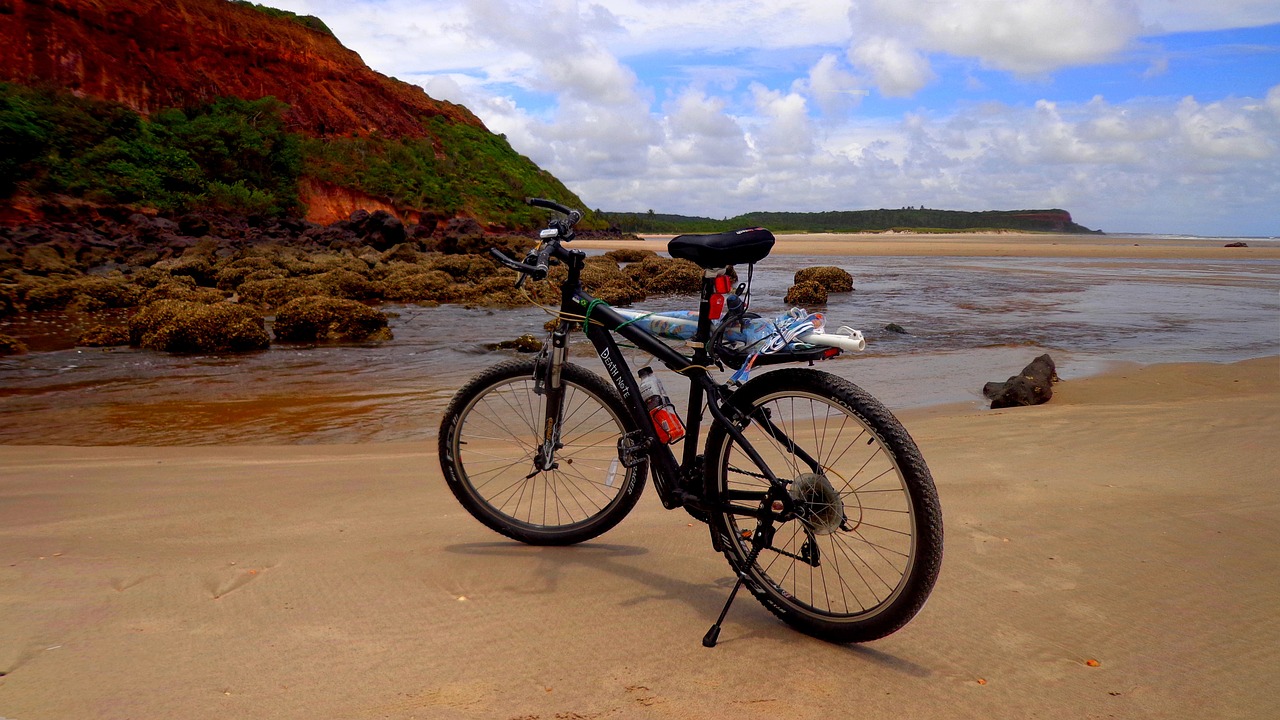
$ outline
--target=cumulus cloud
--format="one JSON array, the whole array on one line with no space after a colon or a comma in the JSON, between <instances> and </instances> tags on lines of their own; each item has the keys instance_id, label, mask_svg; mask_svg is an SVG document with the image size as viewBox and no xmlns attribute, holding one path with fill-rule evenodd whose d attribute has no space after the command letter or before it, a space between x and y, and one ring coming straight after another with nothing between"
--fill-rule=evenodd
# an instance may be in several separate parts
<instances>
[{"instance_id":1,"label":"cumulus cloud","mask_svg":"<svg viewBox=\"0 0 1280 720\"><path fill-rule=\"evenodd\" d=\"M1127 46L1142 28L1136 6L1120 0L1023 0L1012 4L1006 0L853 0L850 11L853 39L849 54L854 64L871 74L882 92L891 96L911 95L932 79L933 74L925 54L938 52L977 60L986 67L1022 74L1041 73L1068 66L1101 62Z\"/></svg>"},{"instance_id":2,"label":"cumulus cloud","mask_svg":"<svg viewBox=\"0 0 1280 720\"><path fill-rule=\"evenodd\" d=\"M957 64L1031 76L1110 59L1153 30L1184 30L1280 21L1275 2L1219 0L1209 12L1189 0L995 0L601 0L597 2L490 0L266 0L274 6L320 16L376 69L423 85L431 95L465 104L522 152L562 179L592 207L622 210L646 209L719 216L760 209L817 210L914 205L959 209L1066 207L1083 223L1110 230L1210 232L1228 222L1263 233L1280 190L1280 84L1258 97L1236 95L1066 102L1051 96L1030 106L987 103L937 107L895 117L869 115L867 93L910 98ZM754 47L767 49L778 62L767 78L748 64L706 63L719 71L688 70L684 80L655 91L631 67L636 54L740 57ZM1150 76L1166 70L1157 59Z\"/></svg>"}]
</instances>

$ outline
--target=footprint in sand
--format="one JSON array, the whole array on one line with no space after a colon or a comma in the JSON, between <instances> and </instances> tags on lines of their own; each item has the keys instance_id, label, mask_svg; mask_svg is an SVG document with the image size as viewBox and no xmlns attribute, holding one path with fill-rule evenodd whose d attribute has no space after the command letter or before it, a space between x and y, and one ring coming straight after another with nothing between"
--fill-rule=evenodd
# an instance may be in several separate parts
<instances>
[{"instance_id":1,"label":"footprint in sand","mask_svg":"<svg viewBox=\"0 0 1280 720\"><path fill-rule=\"evenodd\" d=\"M214 600L219 599L243 587L264 574L277 565L270 565L259 568L246 568L233 570L233 576L226 580L212 578L205 581L204 586Z\"/></svg>"},{"instance_id":2,"label":"footprint in sand","mask_svg":"<svg viewBox=\"0 0 1280 720\"><path fill-rule=\"evenodd\" d=\"M145 575L126 578L110 578L109 583L110 587L118 592L122 592L138 585L154 576L152 575Z\"/></svg>"}]
</instances>

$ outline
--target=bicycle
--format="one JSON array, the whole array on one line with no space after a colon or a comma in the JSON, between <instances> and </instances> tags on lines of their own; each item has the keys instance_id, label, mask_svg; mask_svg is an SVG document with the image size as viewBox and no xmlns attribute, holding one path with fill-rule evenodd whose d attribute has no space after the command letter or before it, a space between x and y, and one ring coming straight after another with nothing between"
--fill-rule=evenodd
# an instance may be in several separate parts
<instances>
[{"instance_id":1,"label":"bicycle","mask_svg":"<svg viewBox=\"0 0 1280 720\"><path fill-rule=\"evenodd\" d=\"M613 308L584 291L581 279L586 253L565 248L582 213L549 200L529 198L526 203L560 213L540 235L540 244L520 262L492 249L496 261L520 274L515 285L546 278L552 265L567 266L556 322L542 351L535 358L508 360L481 372L461 388L446 409L439 433L439 457L449 488L468 513L496 532L529 545L567 545L592 539L616 526L637 504L649 472L665 509L682 508L709 527L713 549L724 554L737 579L720 614L702 641L713 648L734 598L743 585L772 613L797 630L830 641L843 643L876 640L900 629L920 611L937 580L942 554L942 517L931 475L911 436L887 408L852 382L809 367L776 369L750 378L754 366L823 359L861 348L861 335L847 328L826 334L820 317L796 313L771 322L749 312L751 272L775 244L773 234L763 229L673 238L668 254L694 262L704 270L698 312L650 314ZM688 404L682 423L647 367L633 375L614 334L689 380ZM580 326L602 362L608 380L567 359L568 337ZM731 293L730 267L748 265L748 280ZM738 368L730 382L717 382L712 370ZM687 338L688 356L662 340ZM705 414L709 416L705 447L698 447ZM680 461L671 448L675 441L684 442Z\"/></svg>"}]
</instances>

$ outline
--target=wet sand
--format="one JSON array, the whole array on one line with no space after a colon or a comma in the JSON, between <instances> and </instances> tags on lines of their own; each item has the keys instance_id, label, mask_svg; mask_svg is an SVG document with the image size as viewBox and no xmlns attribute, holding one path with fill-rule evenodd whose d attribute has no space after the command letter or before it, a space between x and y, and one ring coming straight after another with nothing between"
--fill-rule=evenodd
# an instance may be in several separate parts
<instances>
[{"instance_id":1,"label":"wet sand","mask_svg":"<svg viewBox=\"0 0 1280 720\"><path fill-rule=\"evenodd\" d=\"M777 235L777 242L772 252L776 254L867 256L1039 257L1147 259L1280 259L1280 243L1255 241L1248 248L1224 248L1229 240L1208 238L1190 239L1169 239L1146 236L1114 236L1093 234L1019 233L1002 233L913 234L907 233L807 234ZM669 235L650 235L643 241L624 241L580 240L574 246L593 249L644 248L664 251Z\"/></svg>"},{"instance_id":2,"label":"wet sand","mask_svg":"<svg viewBox=\"0 0 1280 720\"><path fill-rule=\"evenodd\" d=\"M682 513L663 511L651 491L622 525L598 540L573 548L532 548L508 542L465 515L444 486L432 444L188 447L0 447L0 717L34 720L61 718L831 718L1087 718L1261 718L1275 713L1270 681L1280 661L1280 622L1275 615L1280 548L1280 357L1236 363L1150 366L1061 383L1049 405L992 412L952 406L904 414L936 477L948 532L942 575L930 603L903 631L867 646L834 646L794 633L747 596L736 602L715 650L699 644L732 585L728 567L709 547L706 530Z\"/></svg>"}]
</instances>

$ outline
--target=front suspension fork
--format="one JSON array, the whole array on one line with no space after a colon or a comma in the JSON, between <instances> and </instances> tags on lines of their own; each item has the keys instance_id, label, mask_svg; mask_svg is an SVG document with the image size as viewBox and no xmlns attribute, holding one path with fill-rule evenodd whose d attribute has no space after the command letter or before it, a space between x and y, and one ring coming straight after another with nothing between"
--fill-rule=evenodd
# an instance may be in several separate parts
<instances>
[{"instance_id":1,"label":"front suspension fork","mask_svg":"<svg viewBox=\"0 0 1280 720\"><path fill-rule=\"evenodd\" d=\"M551 333L549 341L535 362L534 381L534 392L546 398L541 441L535 461L535 472L556 469L555 453L563 446L560 442L565 398L565 392L561 376L567 355L568 325L562 320Z\"/></svg>"}]
</instances>

